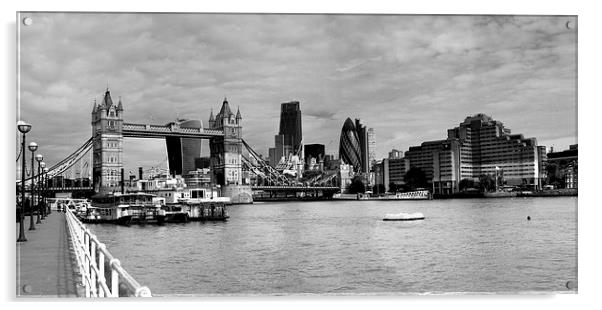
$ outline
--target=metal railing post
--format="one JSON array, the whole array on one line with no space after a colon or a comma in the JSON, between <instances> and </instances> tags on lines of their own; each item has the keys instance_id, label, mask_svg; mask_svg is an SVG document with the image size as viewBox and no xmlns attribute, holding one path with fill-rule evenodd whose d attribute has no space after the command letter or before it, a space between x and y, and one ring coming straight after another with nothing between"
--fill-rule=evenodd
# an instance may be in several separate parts
<instances>
[{"instance_id":1,"label":"metal railing post","mask_svg":"<svg viewBox=\"0 0 602 310\"><path fill-rule=\"evenodd\" d=\"M93 239L93 242L91 242L91 261L92 271L90 279L91 281L92 294L93 296L97 296L97 288L98 290L97 283L97 268L93 268L97 266L96 259L96 241L95 243Z\"/></svg>"},{"instance_id":2,"label":"metal railing post","mask_svg":"<svg viewBox=\"0 0 602 310\"><path fill-rule=\"evenodd\" d=\"M90 287L89 282L87 279L89 277L90 273L89 249L89 236L86 230L84 233L84 269L86 277L86 280L84 284L85 286L85 291L86 297L90 297Z\"/></svg>"},{"instance_id":3,"label":"metal railing post","mask_svg":"<svg viewBox=\"0 0 602 310\"><path fill-rule=\"evenodd\" d=\"M112 259L109 264L111 268L111 289L112 297L119 297L119 275L115 267L120 265L120 261L117 259Z\"/></svg>"},{"instance_id":4,"label":"metal railing post","mask_svg":"<svg viewBox=\"0 0 602 310\"><path fill-rule=\"evenodd\" d=\"M105 297L105 294L104 287L102 287L102 283L106 283L105 272L104 255L102 251L105 247L105 245L101 243L97 246L99 250L98 255L99 275L98 280L100 288L99 291L99 297Z\"/></svg>"}]
</instances>

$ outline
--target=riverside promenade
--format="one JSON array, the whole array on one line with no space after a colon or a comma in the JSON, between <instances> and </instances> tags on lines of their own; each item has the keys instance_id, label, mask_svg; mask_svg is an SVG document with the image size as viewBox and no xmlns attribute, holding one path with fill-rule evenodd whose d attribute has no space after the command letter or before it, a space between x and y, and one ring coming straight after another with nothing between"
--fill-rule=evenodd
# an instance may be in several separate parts
<instances>
[{"instance_id":1,"label":"riverside promenade","mask_svg":"<svg viewBox=\"0 0 602 310\"><path fill-rule=\"evenodd\" d=\"M77 297L82 295L77 292L82 289L78 282L78 276L75 272L76 261L70 246L65 213L54 211L40 223L36 225L36 230L29 231L29 218L26 218L25 232L28 242L16 242L16 285L16 297ZM19 227L17 222L17 237Z\"/></svg>"}]
</instances>

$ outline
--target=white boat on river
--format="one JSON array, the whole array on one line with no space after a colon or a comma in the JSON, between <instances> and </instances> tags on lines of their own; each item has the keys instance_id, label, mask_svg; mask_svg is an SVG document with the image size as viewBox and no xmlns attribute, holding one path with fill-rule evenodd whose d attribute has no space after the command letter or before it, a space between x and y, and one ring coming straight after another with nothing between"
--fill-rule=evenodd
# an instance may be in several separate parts
<instances>
[{"instance_id":1,"label":"white boat on river","mask_svg":"<svg viewBox=\"0 0 602 310\"><path fill-rule=\"evenodd\" d=\"M156 204L153 200L156 196L151 194L143 193L128 193L126 194L100 195L92 197L92 204L86 208L84 213L78 214L83 223L116 223L123 224L138 223L142 224L149 223L163 223L165 219L165 211L160 209L160 205Z\"/></svg>"},{"instance_id":2,"label":"white boat on river","mask_svg":"<svg viewBox=\"0 0 602 310\"><path fill-rule=\"evenodd\" d=\"M421 213L419 212L415 212L417 213L406 213L390 214L386 214L384 218L383 217L383 221L407 221L420 220L424 220L425 216Z\"/></svg>"}]
</instances>

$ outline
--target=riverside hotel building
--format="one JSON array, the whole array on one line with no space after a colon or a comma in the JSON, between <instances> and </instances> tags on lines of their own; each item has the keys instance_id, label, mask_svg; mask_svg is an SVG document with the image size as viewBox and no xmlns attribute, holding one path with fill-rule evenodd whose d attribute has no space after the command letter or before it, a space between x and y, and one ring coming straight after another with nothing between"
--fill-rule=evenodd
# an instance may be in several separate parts
<instances>
[{"instance_id":1,"label":"riverside hotel building","mask_svg":"<svg viewBox=\"0 0 602 310\"><path fill-rule=\"evenodd\" d=\"M502 176L506 185L521 185L536 188L540 187L540 170L542 158L540 152L545 153L545 149L538 147L536 138L525 138L520 134L511 134L510 129L504 127L503 123L495 120L484 114L478 114L466 118L458 127L448 130L447 139L425 142L418 146L410 147L403 159L384 159L379 170L383 172L377 176L376 184L382 183L388 191L390 183L403 184L403 174L415 166L425 172L427 179L435 193L447 194L459 192L459 182L463 179L470 179L476 181L483 175L489 175L495 178L497 166L498 176Z\"/></svg>"}]
</instances>

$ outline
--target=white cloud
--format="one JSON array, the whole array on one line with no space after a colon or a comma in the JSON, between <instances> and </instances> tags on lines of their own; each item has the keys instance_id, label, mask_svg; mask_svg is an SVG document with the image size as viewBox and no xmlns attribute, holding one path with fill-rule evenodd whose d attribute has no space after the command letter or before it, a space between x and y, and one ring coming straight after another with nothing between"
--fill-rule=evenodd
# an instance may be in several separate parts
<instances>
[{"instance_id":1,"label":"white cloud","mask_svg":"<svg viewBox=\"0 0 602 310\"><path fill-rule=\"evenodd\" d=\"M564 27L574 17L499 16L264 15L180 14L92 14L36 13L33 26L21 28L21 96L23 117L34 124L33 137L48 148L48 162L58 161L66 149L75 148L90 135L89 115L93 98L100 100L108 80L115 101L122 95L127 121L165 123L179 116L207 120L211 108L219 109L223 96L227 95L233 108L239 105L243 114L245 138L262 154L271 146L278 127L280 102L299 100L304 114L303 130L306 142L330 144L326 151L336 153L341 126L346 117L360 118L377 132L377 155L382 158L391 148L406 149L427 139L440 139L446 136L446 129L456 126L466 115L482 112L490 114L526 136L541 136L538 142L561 141L575 132L576 31ZM163 155L139 154L129 151L128 163L160 161ZM153 149L158 150L162 144L158 141Z\"/></svg>"}]
</instances>

